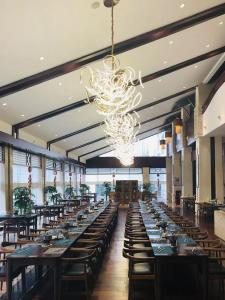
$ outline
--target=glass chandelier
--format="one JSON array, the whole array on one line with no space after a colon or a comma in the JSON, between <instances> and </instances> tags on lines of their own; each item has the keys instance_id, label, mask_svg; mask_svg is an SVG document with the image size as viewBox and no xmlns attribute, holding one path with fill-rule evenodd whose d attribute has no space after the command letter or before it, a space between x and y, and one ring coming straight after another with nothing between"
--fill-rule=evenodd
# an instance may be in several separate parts
<instances>
[{"instance_id":1,"label":"glass chandelier","mask_svg":"<svg viewBox=\"0 0 225 300\"><path fill-rule=\"evenodd\" d=\"M143 88L140 71L137 77L135 70L129 66L124 68L121 67L118 59L114 54L114 9L115 1L111 0L111 28L112 38L111 36L112 46L111 55L106 56L103 60L103 70L98 69L94 70L92 68L88 67L83 70L81 74L81 81L85 88L87 96L87 102L95 104L97 113L105 117L105 133L107 138L107 142L115 151L116 157L120 160L122 164L127 166L133 163L134 159L134 144L136 141L136 136L140 128L139 117L137 113L133 110L140 104L142 98L142 94L136 91L135 85L140 84Z\"/></svg>"}]
</instances>

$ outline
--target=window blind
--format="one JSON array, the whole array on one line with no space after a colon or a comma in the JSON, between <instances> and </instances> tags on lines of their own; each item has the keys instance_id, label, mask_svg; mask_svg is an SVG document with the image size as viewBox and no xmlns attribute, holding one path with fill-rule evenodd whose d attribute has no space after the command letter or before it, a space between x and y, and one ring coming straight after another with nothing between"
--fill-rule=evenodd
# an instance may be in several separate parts
<instances>
[{"instance_id":1,"label":"window blind","mask_svg":"<svg viewBox=\"0 0 225 300\"><path fill-rule=\"evenodd\" d=\"M24 152L19 151L17 150L13 150L13 164L21 165L23 166L27 166L27 154Z\"/></svg>"}]
</instances>

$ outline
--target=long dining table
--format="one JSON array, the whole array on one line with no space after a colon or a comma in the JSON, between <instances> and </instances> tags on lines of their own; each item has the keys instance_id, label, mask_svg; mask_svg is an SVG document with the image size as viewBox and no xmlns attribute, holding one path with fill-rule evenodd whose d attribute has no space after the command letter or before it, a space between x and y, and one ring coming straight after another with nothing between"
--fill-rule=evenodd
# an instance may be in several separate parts
<instances>
[{"instance_id":1,"label":"long dining table","mask_svg":"<svg viewBox=\"0 0 225 300\"><path fill-rule=\"evenodd\" d=\"M208 257L200 247L196 243L193 239L183 232L182 228L174 222L158 204L156 201L151 202L151 206L160 217L161 221L166 222L167 226L166 230L160 229L157 225L159 224L146 201L140 201L139 203L144 225L146 229L156 261L156 299L159 300L164 299L165 293L169 294L173 294L173 292L177 295L183 296L188 295L193 289L195 294L198 293L200 297L198 299L207 300L207 275ZM171 235L176 238L176 245L171 244L170 239Z\"/></svg>"},{"instance_id":2,"label":"long dining table","mask_svg":"<svg viewBox=\"0 0 225 300\"><path fill-rule=\"evenodd\" d=\"M59 261L65 253L79 238L85 231L96 219L108 206L109 202L100 202L95 204L95 208L88 214L80 221L79 220L79 225L74 225L77 220L77 216L72 217L69 221L72 225L68 228L65 236L60 238L54 239L47 245L44 243L39 241L29 244L7 256L7 300L13 300L12 283L14 278L14 274L18 274L20 270L24 271L27 266L35 266L39 272L35 273L37 274L36 286L40 282L42 274L41 275L41 270L43 266L49 266L53 271L53 300L59 300L61 292L60 289L60 266ZM49 231L51 235L56 237L57 233L57 229L51 229L50 231ZM83 212L78 212L79 215ZM61 223L61 227L64 225ZM31 291L25 291L28 293Z\"/></svg>"}]
</instances>

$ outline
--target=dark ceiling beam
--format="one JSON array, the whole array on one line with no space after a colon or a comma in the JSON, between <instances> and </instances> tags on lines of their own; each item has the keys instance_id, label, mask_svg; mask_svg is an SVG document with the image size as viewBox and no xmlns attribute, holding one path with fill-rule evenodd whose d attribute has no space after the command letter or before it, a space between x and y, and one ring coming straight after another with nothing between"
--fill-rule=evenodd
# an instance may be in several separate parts
<instances>
[{"instance_id":1,"label":"dark ceiling beam","mask_svg":"<svg viewBox=\"0 0 225 300\"><path fill-rule=\"evenodd\" d=\"M155 133L149 135L139 139L139 141L141 141L145 139L149 138L165 130L163 127L162 129L160 129ZM101 155L108 153L108 151L101 153ZM95 157L97 157L96 155Z\"/></svg>"},{"instance_id":2,"label":"dark ceiling beam","mask_svg":"<svg viewBox=\"0 0 225 300\"><path fill-rule=\"evenodd\" d=\"M162 128L160 129L162 129L171 125L171 121L170 123L159 125L161 126L157 126L153 128L146 130L138 134L137 136L139 136L148 132L150 132L154 130ZM78 161L80 161L80 158L84 156L86 156L95 152L97 152L106 148L110 147L110 145L109 145L102 147L91 151L86 153L79 156L78 157Z\"/></svg>"},{"instance_id":3,"label":"dark ceiling beam","mask_svg":"<svg viewBox=\"0 0 225 300\"><path fill-rule=\"evenodd\" d=\"M167 101L172 100L175 98L191 92L195 91L196 86L194 86L192 87L181 91L172 95L165 97L153 102L151 102L136 109L137 112L139 112L143 110L159 104ZM47 142L47 148L50 149L51 144L55 143L68 138L95 128L99 126L105 125L104 124L104 122L101 122L97 123L79 130L70 133L60 137L58 137L54 139Z\"/></svg>"},{"instance_id":4,"label":"dark ceiling beam","mask_svg":"<svg viewBox=\"0 0 225 300\"><path fill-rule=\"evenodd\" d=\"M145 83L166 75L179 70L207 59L225 52L225 46L213 50L198 56L187 60L177 64L142 77L142 82ZM17 133L19 129L29 126L35 123L43 121L43 120L51 118L68 111L76 109L81 106L88 105L83 99L74 103L49 112L32 118L21 122L14 125L12 127L13 135L15 131ZM139 80L135 80L134 83L139 86Z\"/></svg>"},{"instance_id":5,"label":"dark ceiling beam","mask_svg":"<svg viewBox=\"0 0 225 300\"><path fill-rule=\"evenodd\" d=\"M155 79L166 75L184 68L210 58L216 56L225 52L225 46L224 46L222 47L221 47L203 54L192 58L177 64L164 69L158 71L154 73L142 77L142 83L145 83L151 81ZM135 80L134 82L137 86L139 84L139 80Z\"/></svg>"},{"instance_id":6,"label":"dark ceiling beam","mask_svg":"<svg viewBox=\"0 0 225 300\"><path fill-rule=\"evenodd\" d=\"M207 21L213 18L215 18L225 13L225 4L221 4L213 7L188 17L166 25L139 35L116 44L114 50L115 54L119 54L136 48L155 41L173 34L186 29ZM41 83L66 74L73 71L77 70L86 65L99 60L103 58L111 53L111 46L105 48L91 53L57 66L22 79L6 85L1 87L0 88L0 97L4 97L17 92Z\"/></svg>"},{"instance_id":7,"label":"dark ceiling beam","mask_svg":"<svg viewBox=\"0 0 225 300\"><path fill-rule=\"evenodd\" d=\"M140 123L140 125L143 125L156 120L166 116L170 116L177 115L178 111L179 113L181 108L177 109L175 111L171 111L160 115L156 117L149 119ZM69 153L76 150L90 145L106 139L105 135L104 137L99 138L86 143L72 148L67 150L66 149L66 154L68 157L68 153Z\"/></svg>"}]
</instances>

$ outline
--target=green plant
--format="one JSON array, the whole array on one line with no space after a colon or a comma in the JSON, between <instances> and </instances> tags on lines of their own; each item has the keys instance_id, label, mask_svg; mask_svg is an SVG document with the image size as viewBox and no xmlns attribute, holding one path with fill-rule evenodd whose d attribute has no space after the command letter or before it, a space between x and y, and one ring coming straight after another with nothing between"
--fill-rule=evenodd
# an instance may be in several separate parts
<instances>
[{"instance_id":1,"label":"green plant","mask_svg":"<svg viewBox=\"0 0 225 300\"><path fill-rule=\"evenodd\" d=\"M20 213L25 212L23 213L31 212L34 203L32 199L34 196L29 188L25 187L16 187L13 191L13 193L14 207L20 211Z\"/></svg>"},{"instance_id":2,"label":"green plant","mask_svg":"<svg viewBox=\"0 0 225 300\"><path fill-rule=\"evenodd\" d=\"M112 187L110 182L104 182L103 184L104 188L104 192L106 196L106 201L108 197L108 196L111 191Z\"/></svg>"},{"instance_id":3,"label":"green plant","mask_svg":"<svg viewBox=\"0 0 225 300\"><path fill-rule=\"evenodd\" d=\"M142 188L143 192L151 192L152 190L151 183L146 183L142 185Z\"/></svg>"},{"instance_id":4,"label":"green plant","mask_svg":"<svg viewBox=\"0 0 225 300\"><path fill-rule=\"evenodd\" d=\"M80 184L80 186L79 190L81 195L83 195L89 192L90 188L88 185L84 184Z\"/></svg>"},{"instance_id":5,"label":"green plant","mask_svg":"<svg viewBox=\"0 0 225 300\"><path fill-rule=\"evenodd\" d=\"M71 199L75 198L76 194L76 190L70 185L69 184L65 186L64 195L66 199Z\"/></svg>"},{"instance_id":6,"label":"green plant","mask_svg":"<svg viewBox=\"0 0 225 300\"><path fill-rule=\"evenodd\" d=\"M56 194L57 194L57 190L56 187L52 186L46 186L44 189L44 193L48 196L48 200L53 203L55 203L56 199L57 199Z\"/></svg>"}]
</instances>

